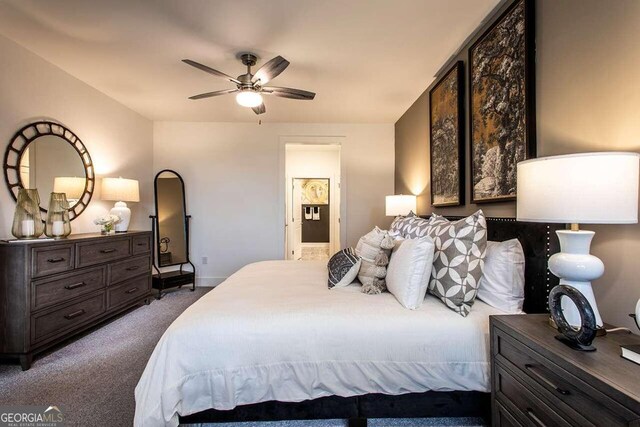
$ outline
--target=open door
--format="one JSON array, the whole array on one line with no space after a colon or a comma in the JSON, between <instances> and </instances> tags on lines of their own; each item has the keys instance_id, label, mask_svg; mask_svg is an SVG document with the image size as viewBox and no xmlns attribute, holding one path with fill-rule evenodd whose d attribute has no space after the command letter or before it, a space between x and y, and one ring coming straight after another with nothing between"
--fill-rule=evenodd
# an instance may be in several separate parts
<instances>
[{"instance_id":1,"label":"open door","mask_svg":"<svg viewBox=\"0 0 640 427\"><path fill-rule=\"evenodd\" d=\"M287 191L286 216L286 250L285 259L292 260L299 260L301 256L302 228L301 209L301 189L299 181L291 177L286 178L287 183L286 187Z\"/></svg>"},{"instance_id":2,"label":"open door","mask_svg":"<svg viewBox=\"0 0 640 427\"><path fill-rule=\"evenodd\" d=\"M292 199L291 203L292 209L293 236L292 255L292 259L297 260L301 259L302 233L302 212L301 197L302 190L300 180L296 179L292 179Z\"/></svg>"},{"instance_id":3,"label":"open door","mask_svg":"<svg viewBox=\"0 0 640 427\"><path fill-rule=\"evenodd\" d=\"M291 143L285 145L285 172L283 176L285 185L285 260L320 260L327 259L340 249L342 237L340 219L341 191L340 144L301 144Z\"/></svg>"}]
</instances>

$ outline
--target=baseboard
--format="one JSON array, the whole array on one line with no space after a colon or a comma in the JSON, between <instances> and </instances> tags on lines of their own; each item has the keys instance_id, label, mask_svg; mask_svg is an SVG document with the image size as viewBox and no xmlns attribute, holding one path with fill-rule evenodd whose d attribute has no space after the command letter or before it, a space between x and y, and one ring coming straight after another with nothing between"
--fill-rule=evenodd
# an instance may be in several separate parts
<instances>
[{"instance_id":1,"label":"baseboard","mask_svg":"<svg viewBox=\"0 0 640 427\"><path fill-rule=\"evenodd\" d=\"M227 279L227 277L196 277L196 286L199 287L214 287L218 285Z\"/></svg>"}]
</instances>

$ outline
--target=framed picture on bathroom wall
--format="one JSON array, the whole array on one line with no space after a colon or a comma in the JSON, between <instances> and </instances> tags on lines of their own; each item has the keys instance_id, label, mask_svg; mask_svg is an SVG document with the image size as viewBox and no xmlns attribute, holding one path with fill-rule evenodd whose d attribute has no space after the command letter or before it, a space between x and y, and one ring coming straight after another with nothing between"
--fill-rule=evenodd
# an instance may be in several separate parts
<instances>
[{"instance_id":1,"label":"framed picture on bathroom wall","mask_svg":"<svg viewBox=\"0 0 640 427\"><path fill-rule=\"evenodd\" d=\"M430 160L431 204L438 207L443 206L456 206L464 204L464 68L462 60L458 62L446 72L429 93L430 123Z\"/></svg>"},{"instance_id":2,"label":"framed picture on bathroom wall","mask_svg":"<svg viewBox=\"0 0 640 427\"><path fill-rule=\"evenodd\" d=\"M302 199L302 204L325 205L329 205L329 179L317 178L301 179Z\"/></svg>"}]
</instances>

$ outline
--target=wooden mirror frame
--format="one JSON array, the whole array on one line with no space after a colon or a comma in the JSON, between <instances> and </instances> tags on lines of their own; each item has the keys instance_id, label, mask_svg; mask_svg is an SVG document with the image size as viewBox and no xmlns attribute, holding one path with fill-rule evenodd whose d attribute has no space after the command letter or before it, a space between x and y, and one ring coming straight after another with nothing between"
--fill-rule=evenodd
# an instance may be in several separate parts
<instances>
[{"instance_id":1,"label":"wooden mirror frame","mask_svg":"<svg viewBox=\"0 0 640 427\"><path fill-rule=\"evenodd\" d=\"M37 121L23 127L15 133L5 152L3 169L6 183L14 201L17 201L17 196L20 189L25 188L20 175L20 161L24 152L29 145L39 137L50 135L56 136L66 141L73 147L80 157L84 167L86 180L83 193L79 200L69 210L70 221L76 219L87 207L93 195L95 187L95 172L91 157L82 141L70 130L61 124L51 121ZM40 210L44 213L48 212L41 205Z\"/></svg>"}]
</instances>

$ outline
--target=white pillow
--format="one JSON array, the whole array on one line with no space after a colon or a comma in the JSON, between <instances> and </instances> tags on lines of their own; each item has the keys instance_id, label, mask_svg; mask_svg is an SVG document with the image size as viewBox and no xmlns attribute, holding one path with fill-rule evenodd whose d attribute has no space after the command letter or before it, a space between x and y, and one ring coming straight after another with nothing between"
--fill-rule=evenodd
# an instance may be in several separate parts
<instances>
[{"instance_id":1,"label":"white pillow","mask_svg":"<svg viewBox=\"0 0 640 427\"><path fill-rule=\"evenodd\" d=\"M388 289L405 308L416 309L421 306L426 294L432 269L435 244L429 236L415 239L397 239L388 267L386 279Z\"/></svg>"},{"instance_id":2,"label":"white pillow","mask_svg":"<svg viewBox=\"0 0 640 427\"><path fill-rule=\"evenodd\" d=\"M479 282L477 297L486 303L507 313L522 313L524 298L525 282L524 277L525 259L522 247L518 239L514 239L501 242L488 241L487 246L483 274Z\"/></svg>"}]
</instances>

